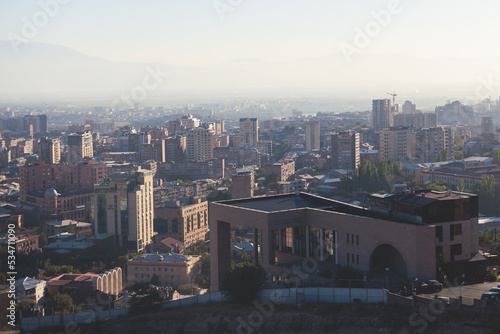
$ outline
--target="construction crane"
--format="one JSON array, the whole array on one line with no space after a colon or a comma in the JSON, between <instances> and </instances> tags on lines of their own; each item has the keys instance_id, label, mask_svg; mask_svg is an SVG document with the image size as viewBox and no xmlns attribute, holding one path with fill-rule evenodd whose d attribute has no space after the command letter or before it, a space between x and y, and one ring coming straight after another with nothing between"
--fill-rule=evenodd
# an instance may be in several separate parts
<instances>
[{"instance_id":1,"label":"construction crane","mask_svg":"<svg viewBox=\"0 0 500 334\"><path fill-rule=\"evenodd\" d=\"M397 95L394 91L393 93L387 93L387 94L392 96L393 98L393 106L395 106L395 99Z\"/></svg>"}]
</instances>

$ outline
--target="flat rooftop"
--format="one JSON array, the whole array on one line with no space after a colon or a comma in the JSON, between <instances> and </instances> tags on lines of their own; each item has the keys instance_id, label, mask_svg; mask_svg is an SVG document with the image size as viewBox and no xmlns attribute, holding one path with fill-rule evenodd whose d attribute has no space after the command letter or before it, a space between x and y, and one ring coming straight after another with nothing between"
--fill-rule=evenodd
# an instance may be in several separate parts
<instances>
[{"instance_id":1,"label":"flat rooftop","mask_svg":"<svg viewBox=\"0 0 500 334\"><path fill-rule=\"evenodd\" d=\"M257 197L244 199L221 201L216 203L232 206L267 212L273 212L293 210L308 208L328 208L337 206L343 203L304 193L300 193L300 195L291 194L262 197Z\"/></svg>"}]
</instances>

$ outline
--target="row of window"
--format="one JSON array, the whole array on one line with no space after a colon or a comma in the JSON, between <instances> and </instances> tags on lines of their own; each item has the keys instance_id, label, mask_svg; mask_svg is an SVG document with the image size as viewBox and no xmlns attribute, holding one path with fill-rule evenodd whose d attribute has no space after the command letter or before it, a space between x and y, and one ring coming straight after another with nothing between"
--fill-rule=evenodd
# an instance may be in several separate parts
<instances>
[{"instance_id":1,"label":"row of window","mask_svg":"<svg viewBox=\"0 0 500 334\"><path fill-rule=\"evenodd\" d=\"M351 244L352 245L356 244L357 247L359 244L359 235L356 235L347 233L346 236L347 237L346 240L347 245Z\"/></svg>"},{"instance_id":2,"label":"row of window","mask_svg":"<svg viewBox=\"0 0 500 334\"><path fill-rule=\"evenodd\" d=\"M163 278L168 279L174 279L175 277L176 276L177 280L180 280L180 275L172 275L165 274L164 273ZM150 278L150 274L140 274L140 277L143 278ZM157 277L161 279L162 278L162 274L158 274ZM136 273L135 276L135 278L139 278L139 274ZM153 275L155 275L154 273Z\"/></svg>"},{"instance_id":3,"label":"row of window","mask_svg":"<svg viewBox=\"0 0 500 334\"><path fill-rule=\"evenodd\" d=\"M346 259L348 264L355 264L359 265L359 254L355 256L355 254L353 254L347 253Z\"/></svg>"},{"instance_id":4,"label":"row of window","mask_svg":"<svg viewBox=\"0 0 500 334\"><path fill-rule=\"evenodd\" d=\"M450 241L454 241L454 237L457 236L462 235L462 225L460 224L451 224L450 227ZM436 238L437 238L439 242L443 242L443 226L436 226Z\"/></svg>"}]
</instances>

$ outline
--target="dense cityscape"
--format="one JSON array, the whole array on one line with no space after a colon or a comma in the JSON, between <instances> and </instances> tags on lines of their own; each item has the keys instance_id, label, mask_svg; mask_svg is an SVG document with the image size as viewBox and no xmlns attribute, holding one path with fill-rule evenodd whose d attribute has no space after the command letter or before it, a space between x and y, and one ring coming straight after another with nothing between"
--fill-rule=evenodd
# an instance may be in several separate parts
<instances>
[{"instance_id":1,"label":"dense cityscape","mask_svg":"<svg viewBox=\"0 0 500 334\"><path fill-rule=\"evenodd\" d=\"M30 0L0 4L0 219L0 333L194 333L198 334L303 333L500 333L500 237L500 88L495 23L498 4L491 1L440 3L383 0L342 3L320 0L313 5L295 1L194 0L189 2L119 1Z\"/></svg>"}]
</instances>

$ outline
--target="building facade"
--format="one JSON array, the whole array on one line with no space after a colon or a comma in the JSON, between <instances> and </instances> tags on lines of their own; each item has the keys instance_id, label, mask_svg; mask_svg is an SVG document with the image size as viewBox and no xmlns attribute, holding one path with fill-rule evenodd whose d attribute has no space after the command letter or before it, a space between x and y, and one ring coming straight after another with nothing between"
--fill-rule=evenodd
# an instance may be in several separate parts
<instances>
[{"instance_id":1,"label":"building facade","mask_svg":"<svg viewBox=\"0 0 500 334\"><path fill-rule=\"evenodd\" d=\"M320 150L320 123L317 121L310 121L305 123L306 129L306 151Z\"/></svg>"},{"instance_id":2,"label":"building facade","mask_svg":"<svg viewBox=\"0 0 500 334\"><path fill-rule=\"evenodd\" d=\"M265 176L266 178L272 175L277 175L278 177L278 181L287 181L295 172L295 162L293 161L289 161L287 162L279 163L275 163L271 165L265 167Z\"/></svg>"},{"instance_id":3,"label":"building facade","mask_svg":"<svg viewBox=\"0 0 500 334\"><path fill-rule=\"evenodd\" d=\"M93 158L93 142L92 133L89 131L84 131L86 132L75 133L68 135L68 162L77 163L81 161L85 158Z\"/></svg>"},{"instance_id":4,"label":"building facade","mask_svg":"<svg viewBox=\"0 0 500 334\"><path fill-rule=\"evenodd\" d=\"M186 138L186 159L190 161L199 162L204 162L213 159L213 150L216 146L216 138L213 132L200 126L189 131Z\"/></svg>"},{"instance_id":5,"label":"building facade","mask_svg":"<svg viewBox=\"0 0 500 334\"><path fill-rule=\"evenodd\" d=\"M356 132L351 130L352 131L342 131L331 136L332 148L332 168L339 169L337 168L350 169L354 170L359 166L360 162L360 134Z\"/></svg>"},{"instance_id":6,"label":"building facade","mask_svg":"<svg viewBox=\"0 0 500 334\"><path fill-rule=\"evenodd\" d=\"M197 199L195 204L181 205L178 203L173 203L172 205L155 209L155 213L154 230L157 234L159 239L170 237L183 242L185 247L188 247L200 240L204 240L209 229L208 222L208 202L203 202Z\"/></svg>"},{"instance_id":7,"label":"building facade","mask_svg":"<svg viewBox=\"0 0 500 334\"><path fill-rule=\"evenodd\" d=\"M247 169L242 171L237 171L232 177L232 199L247 198L253 197L254 193L254 174L252 170L248 171Z\"/></svg>"},{"instance_id":8,"label":"building facade","mask_svg":"<svg viewBox=\"0 0 500 334\"><path fill-rule=\"evenodd\" d=\"M416 153L421 163L422 162L432 162L437 161L438 154L443 150L447 150L449 156L453 156L454 152L454 141L452 129L448 127L436 127L432 128L425 128L419 131L416 136Z\"/></svg>"},{"instance_id":9,"label":"building facade","mask_svg":"<svg viewBox=\"0 0 500 334\"><path fill-rule=\"evenodd\" d=\"M290 275L289 265L308 261L324 268L333 268L337 265L349 266L372 276L380 275L385 278L388 272L399 281L415 277L423 280L436 278L436 259L438 254L448 255L450 260L467 266L467 262L478 254L477 213L477 196L464 194L423 191L418 193L389 194L370 197L370 208L363 208L304 193L210 203L211 259L211 291L219 291L222 278L231 269L230 242L231 227L236 226L251 228L253 232L254 262L260 264L274 281L281 281ZM308 284L307 278L301 283Z\"/></svg>"},{"instance_id":10,"label":"building facade","mask_svg":"<svg viewBox=\"0 0 500 334\"><path fill-rule=\"evenodd\" d=\"M240 138L239 147L257 147L257 143L259 140L259 127L257 118L240 118Z\"/></svg>"},{"instance_id":11,"label":"building facade","mask_svg":"<svg viewBox=\"0 0 500 334\"><path fill-rule=\"evenodd\" d=\"M46 137L42 137L40 140L39 152L39 156L40 160L48 164L56 164L60 163L61 156L60 147L60 141L57 139L50 139Z\"/></svg>"},{"instance_id":12,"label":"building facade","mask_svg":"<svg viewBox=\"0 0 500 334\"><path fill-rule=\"evenodd\" d=\"M194 283L201 273L201 256L193 256L178 254L143 254L127 262L127 281L129 287L137 283L149 283L154 276L158 277L161 286L176 287L183 285Z\"/></svg>"},{"instance_id":13,"label":"building facade","mask_svg":"<svg viewBox=\"0 0 500 334\"><path fill-rule=\"evenodd\" d=\"M391 161L395 161L402 160L411 156L411 143L412 145L411 136L411 130L407 127L401 127L397 128L393 127L392 128L384 129L380 130L380 134L379 139L380 143L379 158L382 162L384 160Z\"/></svg>"},{"instance_id":14,"label":"building facade","mask_svg":"<svg viewBox=\"0 0 500 334\"><path fill-rule=\"evenodd\" d=\"M372 105L372 123L374 131L377 132L381 131L383 129L388 128L393 126L393 115L391 107L391 103L390 99L384 99L380 100L373 100Z\"/></svg>"},{"instance_id":15,"label":"building facade","mask_svg":"<svg viewBox=\"0 0 500 334\"><path fill-rule=\"evenodd\" d=\"M142 251L146 246L152 242L154 213L153 192L153 177L150 171L145 170L136 172L134 175L118 175L106 180L95 187L92 202L94 221L94 234L106 233L115 236L115 246L123 246L132 251Z\"/></svg>"}]
</instances>

